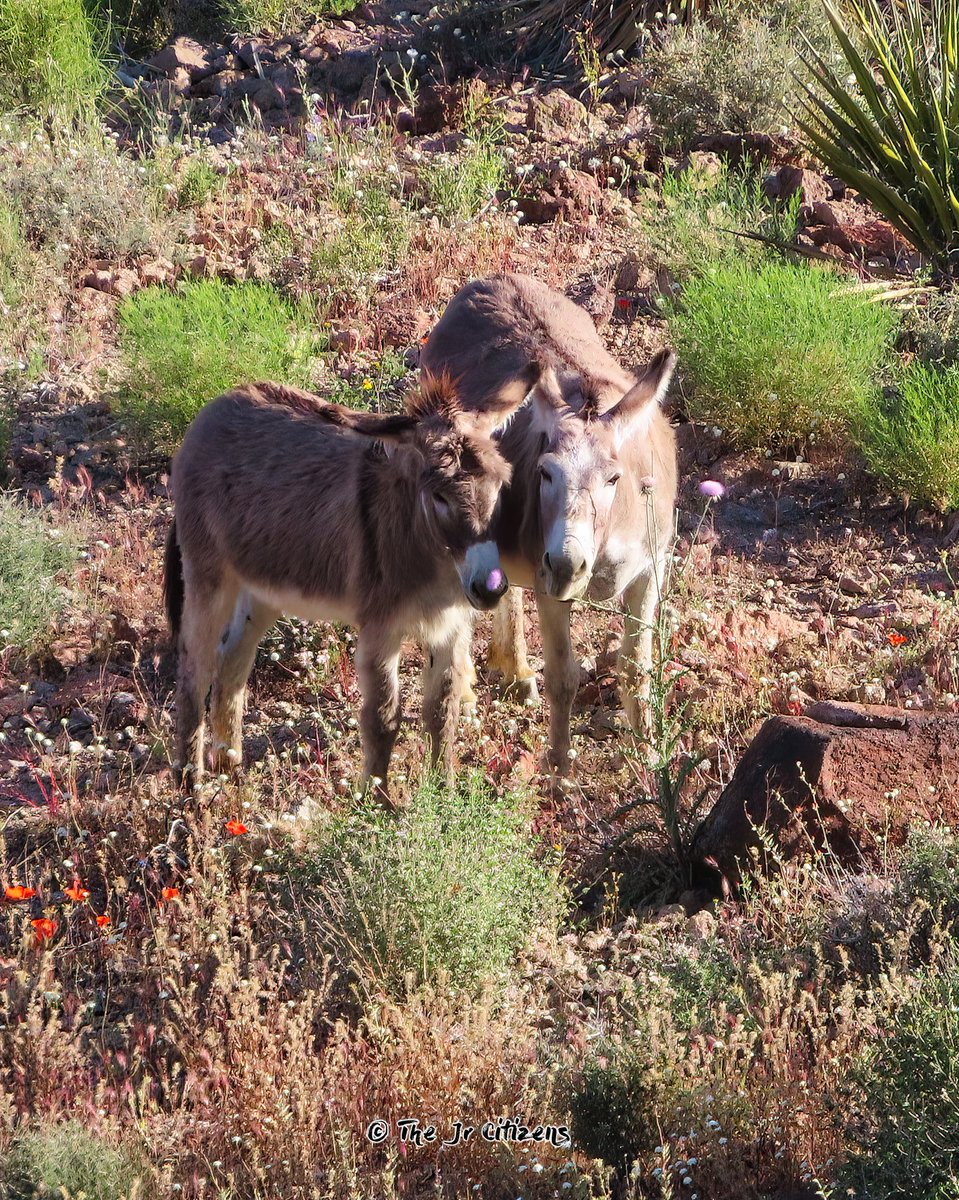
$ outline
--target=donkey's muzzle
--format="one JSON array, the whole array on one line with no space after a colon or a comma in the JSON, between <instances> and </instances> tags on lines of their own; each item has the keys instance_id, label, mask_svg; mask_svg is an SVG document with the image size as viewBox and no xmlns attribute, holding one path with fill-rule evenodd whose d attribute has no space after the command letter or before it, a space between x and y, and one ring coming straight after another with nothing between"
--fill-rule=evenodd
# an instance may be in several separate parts
<instances>
[{"instance_id":1,"label":"donkey's muzzle","mask_svg":"<svg viewBox=\"0 0 959 1200\"><path fill-rule=\"evenodd\" d=\"M504 572L499 568L493 568L485 578L478 578L471 583L468 594L468 598L474 607L483 610L489 609L495 606L508 589L509 584Z\"/></svg>"},{"instance_id":2,"label":"donkey's muzzle","mask_svg":"<svg viewBox=\"0 0 959 1200\"><path fill-rule=\"evenodd\" d=\"M576 548L567 553L553 555L548 552L544 554L542 562L543 576L548 594L556 599L565 600L573 598L581 593L588 582L589 566L584 555Z\"/></svg>"}]
</instances>

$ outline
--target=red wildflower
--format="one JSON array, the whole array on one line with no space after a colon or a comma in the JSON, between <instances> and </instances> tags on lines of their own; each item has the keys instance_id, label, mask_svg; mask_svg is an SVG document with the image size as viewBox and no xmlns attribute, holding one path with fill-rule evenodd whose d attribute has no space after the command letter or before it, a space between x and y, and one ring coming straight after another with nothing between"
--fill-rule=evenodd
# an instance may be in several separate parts
<instances>
[{"instance_id":1,"label":"red wildflower","mask_svg":"<svg viewBox=\"0 0 959 1200\"><path fill-rule=\"evenodd\" d=\"M248 831L248 827L240 821L234 819L226 822L225 826L228 832L234 836L240 836L245 835Z\"/></svg>"},{"instance_id":2,"label":"red wildflower","mask_svg":"<svg viewBox=\"0 0 959 1200\"><path fill-rule=\"evenodd\" d=\"M52 938L57 928L56 922L49 918L38 918L31 921L40 941Z\"/></svg>"},{"instance_id":3,"label":"red wildflower","mask_svg":"<svg viewBox=\"0 0 959 1200\"><path fill-rule=\"evenodd\" d=\"M180 897L180 889L176 887L164 887L161 894L162 901L171 901Z\"/></svg>"},{"instance_id":4,"label":"red wildflower","mask_svg":"<svg viewBox=\"0 0 959 1200\"><path fill-rule=\"evenodd\" d=\"M91 892L82 886L79 879L75 878L72 886L64 889L66 895L76 903L80 903L89 898Z\"/></svg>"},{"instance_id":5,"label":"red wildflower","mask_svg":"<svg viewBox=\"0 0 959 1200\"><path fill-rule=\"evenodd\" d=\"M5 898L12 901L24 901L33 897L37 894L35 889L27 886L19 885L9 885L5 887Z\"/></svg>"},{"instance_id":6,"label":"red wildflower","mask_svg":"<svg viewBox=\"0 0 959 1200\"><path fill-rule=\"evenodd\" d=\"M96 922L99 927L103 928L107 926L111 923L111 917L107 914L100 914L96 916Z\"/></svg>"},{"instance_id":7,"label":"red wildflower","mask_svg":"<svg viewBox=\"0 0 959 1200\"><path fill-rule=\"evenodd\" d=\"M897 631L893 631L888 634L888 641L895 649L905 644L908 640L907 636Z\"/></svg>"}]
</instances>

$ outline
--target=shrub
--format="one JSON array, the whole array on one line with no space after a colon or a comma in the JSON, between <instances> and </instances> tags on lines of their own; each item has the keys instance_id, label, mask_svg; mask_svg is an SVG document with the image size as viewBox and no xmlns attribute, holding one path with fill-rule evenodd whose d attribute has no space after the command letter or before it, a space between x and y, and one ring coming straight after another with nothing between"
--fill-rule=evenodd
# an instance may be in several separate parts
<instances>
[{"instance_id":1,"label":"shrub","mask_svg":"<svg viewBox=\"0 0 959 1200\"><path fill-rule=\"evenodd\" d=\"M887 7L878 0L868 0L843 8L824 0L825 11L842 53L843 63L835 67L810 48L807 57L815 88L807 86L799 125L813 150L829 168L847 182L932 262L939 278L959 279L959 70L959 0L936 0L930 5L914 0ZM862 51L854 44L857 37L865 44ZM850 87L850 72L857 87Z\"/></svg>"},{"instance_id":2,"label":"shrub","mask_svg":"<svg viewBox=\"0 0 959 1200\"><path fill-rule=\"evenodd\" d=\"M269 286L252 283L230 285L213 279L182 284L176 291L160 287L146 288L124 301L119 310L121 344L128 362L128 390L122 404L140 434L148 434L162 447L172 449L202 405L234 385L266 379L302 386L308 385L319 346L309 307L290 302Z\"/></svg>"},{"instance_id":3,"label":"shrub","mask_svg":"<svg viewBox=\"0 0 959 1200\"><path fill-rule=\"evenodd\" d=\"M941 369L915 362L901 371L895 387L885 390L882 396L860 404L857 431L859 443L871 468L891 485L921 503L942 510L959 508L959 365Z\"/></svg>"},{"instance_id":4,"label":"shrub","mask_svg":"<svg viewBox=\"0 0 959 1200\"><path fill-rule=\"evenodd\" d=\"M867 1097L871 1128L860 1139L859 1153L853 1156L847 1175L871 1197L927 1197L931 1200L955 1200L959 1173L959 963L953 956L938 969L931 968L921 976L914 991L896 1011L887 1030L871 1041L857 1065L856 1075Z\"/></svg>"},{"instance_id":5,"label":"shrub","mask_svg":"<svg viewBox=\"0 0 959 1200\"><path fill-rule=\"evenodd\" d=\"M397 828L396 818L372 806L323 830L315 862L318 897L315 922L322 938L343 965L348 966L369 992L383 990L397 997L424 983L473 992L488 979L500 980L535 925L558 917L559 895L554 874L536 861L526 816L515 797L494 798L480 777L473 775L451 789L434 780L420 787Z\"/></svg>"},{"instance_id":6,"label":"shrub","mask_svg":"<svg viewBox=\"0 0 959 1200\"><path fill-rule=\"evenodd\" d=\"M184 220L179 214L162 216L146 169L141 173L133 159L121 154L111 140L91 131L79 136L56 135L51 139L46 133L25 123L11 123L0 130L0 189L17 209L24 237L41 253L56 272L64 272L72 262L87 264L93 257L121 261L149 250L170 254L175 233Z\"/></svg>"},{"instance_id":7,"label":"shrub","mask_svg":"<svg viewBox=\"0 0 959 1200\"><path fill-rule=\"evenodd\" d=\"M720 18L713 24L700 23L676 31L650 50L643 61L649 89L644 97L651 115L669 148L685 149L700 135L718 130L744 133L753 131L778 133L788 124L784 102L793 82L791 72L797 56L786 37L763 20L735 15Z\"/></svg>"},{"instance_id":8,"label":"shrub","mask_svg":"<svg viewBox=\"0 0 959 1200\"><path fill-rule=\"evenodd\" d=\"M54 529L38 514L24 508L8 497L0 497L0 641L30 650L42 642L66 604L68 596L57 578L69 569L75 560L75 549L71 539Z\"/></svg>"},{"instance_id":9,"label":"shrub","mask_svg":"<svg viewBox=\"0 0 959 1200\"><path fill-rule=\"evenodd\" d=\"M96 104L110 77L100 55L104 45L96 24L85 9L84 0L0 0L0 109L25 109L40 116L54 115L67 121L80 117L91 118Z\"/></svg>"},{"instance_id":10,"label":"shrub","mask_svg":"<svg viewBox=\"0 0 959 1200\"><path fill-rule=\"evenodd\" d=\"M5 1193L22 1199L57 1200L64 1196L87 1200L131 1200L145 1195L139 1184L143 1171L127 1151L113 1146L87 1129L77 1120L70 1120L60 1124L21 1134L15 1142L4 1169L6 1188Z\"/></svg>"},{"instance_id":11,"label":"shrub","mask_svg":"<svg viewBox=\"0 0 959 1200\"><path fill-rule=\"evenodd\" d=\"M826 271L770 261L754 268L748 263L731 261L717 265L689 281L680 305L672 313L669 326L692 390L687 407L691 416L723 426L739 444L760 447L804 443L817 436L842 434L874 392L874 380L892 336L897 318L890 310L841 291L839 278Z\"/></svg>"},{"instance_id":12,"label":"shrub","mask_svg":"<svg viewBox=\"0 0 959 1200\"><path fill-rule=\"evenodd\" d=\"M959 839L951 829L934 826L930 828L916 827L909 829L906 842L900 853L899 870L899 892L908 903L919 900L929 905L933 912L940 916L947 912L959 910Z\"/></svg>"}]
</instances>

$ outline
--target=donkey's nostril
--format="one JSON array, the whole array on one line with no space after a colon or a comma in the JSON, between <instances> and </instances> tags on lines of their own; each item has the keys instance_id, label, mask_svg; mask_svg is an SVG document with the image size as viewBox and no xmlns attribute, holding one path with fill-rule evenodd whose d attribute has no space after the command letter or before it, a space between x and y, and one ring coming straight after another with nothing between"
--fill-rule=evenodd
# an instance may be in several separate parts
<instances>
[{"instance_id":1,"label":"donkey's nostril","mask_svg":"<svg viewBox=\"0 0 959 1200\"><path fill-rule=\"evenodd\" d=\"M495 593L500 591L503 587L504 577L502 570L495 568L488 575L485 586L490 593Z\"/></svg>"},{"instance_id":2,"label":"donkey's nostril","mask_svg":"<svg viewBox=\"0 0 959 1200\"><path fill-rule=\"evenodd\" d=\"M543 555L543 562L545 567L548 571L552 571L552 563L548 552Z\"/></svg>"}]
</instances>

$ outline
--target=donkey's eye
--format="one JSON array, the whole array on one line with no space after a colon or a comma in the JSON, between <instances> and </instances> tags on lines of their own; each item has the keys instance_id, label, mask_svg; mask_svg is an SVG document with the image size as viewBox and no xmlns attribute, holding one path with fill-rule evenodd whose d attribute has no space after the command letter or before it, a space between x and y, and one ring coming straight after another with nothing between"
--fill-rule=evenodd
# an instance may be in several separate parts
<instances>
[{"instance_id":1,"label":"donkey's eye","mask_svg":"<svg viewBox=\"0 0 959 1200\"><path fill-rule=\"evenodd\" d=\"M539 469L539 473L542 480L547 483L552 483L553 477L547 468L540 466Z\"/></svg>"},{"instance_id":2,"label":"donkey's eye","mask_svg":"<svg viewBox=\"0 0 959 1200\"><path fill-rule=\"evenodd\" d=\"M607 486L615 486L621 478L621 473L617 472L610 476L607 480Z\"/></svg>"},{"instance_id":3,"label":"donkey's eye","mask_svg":"<svg viewBox=\"0 0 959 1200\"><path fill-rule=\"evenodd\" d=\"M447 498L440 493L434 493L433 499L439 515L446 516L449 514L451 507Z\"/></svg>"}]
</instances>

